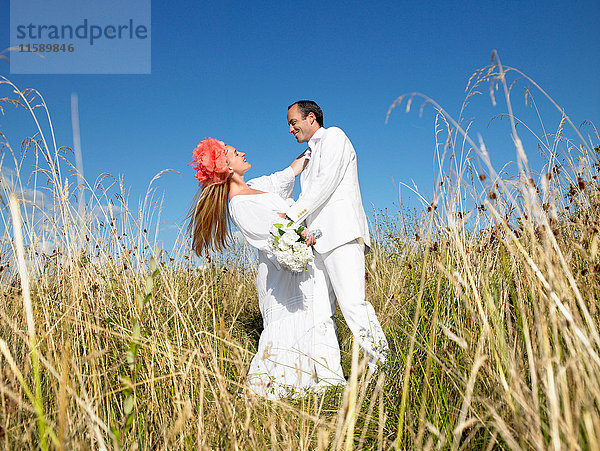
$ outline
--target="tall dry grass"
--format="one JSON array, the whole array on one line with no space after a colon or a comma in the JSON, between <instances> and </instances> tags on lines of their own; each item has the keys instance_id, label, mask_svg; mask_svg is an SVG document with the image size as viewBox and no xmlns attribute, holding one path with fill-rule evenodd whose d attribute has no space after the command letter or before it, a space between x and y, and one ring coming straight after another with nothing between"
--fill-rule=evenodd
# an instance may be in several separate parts
<instances>
[{"instance_id":1,"label":"tall dry grass","mask_svg":"<svg viewBox=\"0 0 600 451\"><path fill-rule=\"evenodd\" d=\"M370 377L344 323L337 318L348 387L301 399L267 402L238 396L261 328L252 268L243 249L216 258L202 269L191 256L184 236L170 252L155 251L151 229L158 213L152 188L135 213L129 206L122 182L106 177L93 184L73 186L65 179L74 169L67 152L56 148L40 123L40 134L18 153L4 139L3 168L13 159L13 182L3 170L3 200L15 192L22 207L0 209L5 227L1 250L0 325L0 442L4 447L99 448L275 448L294 449L537 448L597 449L600 445L600 346L598 304L600 262L598 256L600 222L597 135L584 139L565 116L550 139L540 139L548 160L541 172L532 173L517 131L507 79L516 72L495 59L492 65L476 73L470 81L467 99L483 87L505 102L519 170L510 179L494 170L482 141L472 141L464 120L454 120L436 105L436 133L439 179L432 199L425 200L423 213L377 214L373 229L376 243L367 261L367 290L391 344L391 361L385 371ZM22 93L4 79L3 87L34 117L44 111L41 96L33 91ZM35 161L37 181L26 183L25 161ZM87 207L82 215L75 207L74 196L86 195ZM400 98L394 106L412 107L417 95ZM18 272L21 259L28 267ZM23 239L18 235L20 216Z\"/></svg>"}]
</instances>

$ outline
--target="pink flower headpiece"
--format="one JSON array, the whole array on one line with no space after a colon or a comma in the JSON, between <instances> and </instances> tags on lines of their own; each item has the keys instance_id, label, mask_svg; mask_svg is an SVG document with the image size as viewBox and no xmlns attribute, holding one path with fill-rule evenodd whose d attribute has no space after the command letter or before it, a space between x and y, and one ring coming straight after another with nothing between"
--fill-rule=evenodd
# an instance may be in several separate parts
<instances>
[{"instance_id":1,"label":"pink flower headpiece","mask_svg":"<svg viewBox=\"0 0 600 451\"><path fill-rule=\"evenodd\" d=\"M210 138L204 138L197 146L193 153L194 160L189 163L196 171L195 177L201 185L206 186L217 184L225 183L229 175L229 168L226 158L226 148L224 142Z\"/></svg>"}]
</instances>

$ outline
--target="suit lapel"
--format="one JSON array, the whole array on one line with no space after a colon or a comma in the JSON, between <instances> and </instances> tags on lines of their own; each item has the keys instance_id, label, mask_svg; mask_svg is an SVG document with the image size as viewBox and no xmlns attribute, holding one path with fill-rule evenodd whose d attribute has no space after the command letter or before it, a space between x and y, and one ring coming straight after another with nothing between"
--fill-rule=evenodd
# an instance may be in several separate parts
<instances>
[{"instance_id":1,"label":"suit lapel","mask_svg":"<svg viewBox=\"0 0 600 451\"><path fill-rule=\"evenodd\" d=\"M311 152L311 157L306 167L301 175L301 189L309 185L312 173L313 168L316 166L318 158L318 152L316 148Z\"/></svg>"},{"instance_id":2,"label":"suit lapel","mask_svg":"<svg viewBox=\"0 0 600 451\"><path fill-rule=\"evenodd\" d=\"M308 187L311 181L311 178L313 174L313 168L317 168L320 158L320 143L321 139L319 137L313 145L315 148L311 147L311 156L308 164L304 171L301 174L301 188ZM324 133L319 131L316 133Z\"/></svg>"}]
</instances>

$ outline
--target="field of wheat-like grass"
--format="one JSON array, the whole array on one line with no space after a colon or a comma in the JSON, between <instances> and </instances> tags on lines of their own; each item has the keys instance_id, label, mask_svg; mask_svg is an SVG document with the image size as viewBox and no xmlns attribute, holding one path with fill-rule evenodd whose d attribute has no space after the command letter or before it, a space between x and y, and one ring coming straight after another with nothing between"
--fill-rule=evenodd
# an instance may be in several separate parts
<instances>
[{"instance_id":1,"label":"field of wheat-like grass","mask_svg":"<svg viewBox=\"0 0 600 451\"><path fill-rule=\"evenodd\" d=\"M161 207L152 183L138 208L131 208L122 182L107 175L91 183L77 178L69 149L56 148L42 95L32 90L21 91L3 77L2 115L23 108L39 126L39 132L15 150L2 129L1 213L4 229L0 249L0 446L6 448L103 449L391 449L600 449L600 198L598 133L584 137L564 113L557 129L538 140L546 162L540 171L531 170L517 130L508 78L518 71L502 66L496 57L492 65L475 73L469 83L467 99L482 89L505 101L518 171L509 177L492 167L483 141L472 140L464 121L453 119L429 98L422 101L436 113L436 153L440 168L436 191L421 212L377 213L372 224L374 246L367 258L367 297L373 304L391 345L390 362L386 369L372 376L365 371L366 365L341 317L336 318L348 386L305 398L268 402L239 395L262 325L254 284L255 272L249 251L239 244L201 265L192 257L183 231L172 251L156 249L155 230ZM392 107L410 110L420 99L418 95L401 96ZM79 196L85 196L86 205L77 207Z\"/></svg>"}]
</instances>

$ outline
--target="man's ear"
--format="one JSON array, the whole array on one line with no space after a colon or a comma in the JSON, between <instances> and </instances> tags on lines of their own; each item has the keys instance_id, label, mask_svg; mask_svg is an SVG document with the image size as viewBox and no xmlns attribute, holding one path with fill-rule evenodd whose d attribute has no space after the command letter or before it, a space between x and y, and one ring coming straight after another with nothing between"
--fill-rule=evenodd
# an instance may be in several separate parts
<instances>
[{"instance_id":1,"label":"man's ear","mask_svg":"<svg viewBox=\"0 0 600 451\"><path fill-rule=\"evenodd\" d=\"M315 115L313 112L309 112L311 113L308 113L307 118L309 118L309 121L310 125L313 125L316 120L316 116Z\"/></svg>"}]
</instances>

